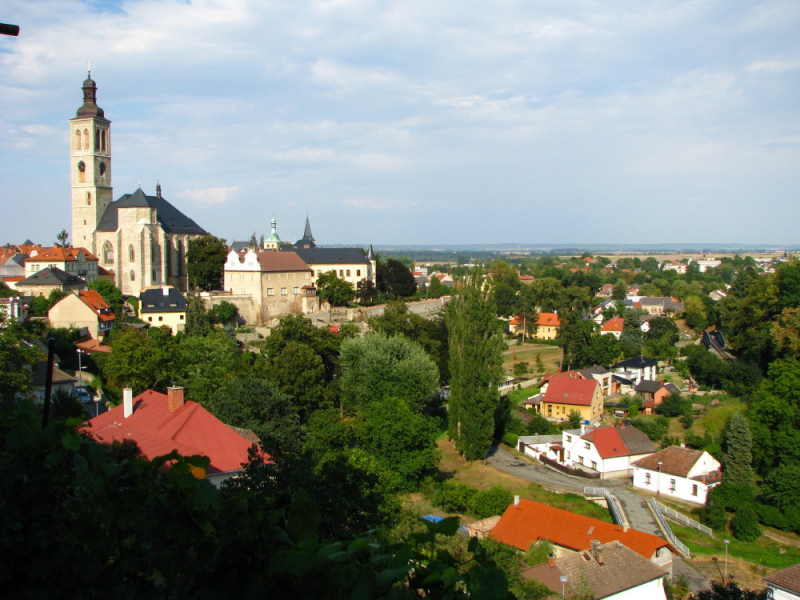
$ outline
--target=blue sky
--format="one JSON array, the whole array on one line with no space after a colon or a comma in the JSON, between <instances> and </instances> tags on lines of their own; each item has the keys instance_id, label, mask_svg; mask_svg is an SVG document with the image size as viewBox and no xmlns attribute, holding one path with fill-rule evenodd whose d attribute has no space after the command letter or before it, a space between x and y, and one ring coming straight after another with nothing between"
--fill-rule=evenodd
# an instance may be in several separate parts
<instances>
[{"instance_id":1,"label":"blue sky","mask_svg":"<svg viewBox=\"0 0 800 600\"><path fill-rule=\"evenodd\" d=\"M146 0L4 0L0 21L21 25L20 37L0 37L0 178L4 200L0 243L32 240L49 244L70 221L68 125L82 101L80 86L90 57L100 105L112 121L114 197L142 188L152 195L159 177L165 197L209 231L227 239L245 239L255 230L266 235L274 212L282 239L299 239L307 212L319 244L630 243L800 243L800 3L794 1L546 0L542 1L200 0L189 2Z\"/></svg>"}]
</instances>

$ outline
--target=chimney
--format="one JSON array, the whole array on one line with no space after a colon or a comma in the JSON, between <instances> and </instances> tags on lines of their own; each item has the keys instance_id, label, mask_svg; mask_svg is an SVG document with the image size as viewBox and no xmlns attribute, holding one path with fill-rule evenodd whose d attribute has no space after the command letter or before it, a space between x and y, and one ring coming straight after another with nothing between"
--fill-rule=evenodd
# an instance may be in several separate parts
<instances>
[{"instance_id":1,"label":"chimney","mask_svg":"<svg viewBox=\"0 0 800 600\"><path fill-rule=\"evenodd\" d=\"M514 498L514 506L517 508L520 502L520 497L519 495L515 495Z\"/></svg>"},{"instance_id":2,"label":"chimney","mask_svg":"<svg viewBox=\"0 0 800 600\"><path fill-rule=\"evenodd\" d=\"M549 555L547 559L547 563L550 568L555 568L555 558L553 555Z\"/></svg>"},{"instance_id":3,"label":"chimney","mask_svg":"<svg viewBox=\"0 0 800 600\"><path fill-rule=\"evenodd\" d=\"M169 286L164 285L163 287L162 285L162 292L163 296L169 296Z\"/></svg>"},{"instance_id":4,"label":"chimney","mask_svg":"<svg viewBox=\"0 0 800 600\"><path fill-rule=\"evenodd\" d=\"M626 521L623 526L623 533L627 533L627 532L629 529L629 525Z\"/></svg>"},{"instance_id":5,"label":"chimney","mask_svg":"<svg viewBox=\"0 0 800 600\"><path fill-rule=\"evenodd\" d=\"M592 555L596 561L600 565L604 564L603 559L601 546L600 541L596 540L591 540L591 549Z\"/></svg>"},{"instance_id":6,"label":"chimney","mask_svg":"<svg viewBox=\"0 0 800 600\"><path fill-rule=\"evenodd\" d=\"M184 405L184 388L180 387L174 387L174 386L167 389L167 408L170 413L174 412Z\"/></svg>"},{"instance_id":7,"label":"chimney","mask_svg":"<svg viewBox=\"0 0 800 600\"><path fill-rule=\"evenodd\" d=\"M133 403L133 399L132 388L123 388L123 397L124 417L127 418L131 416L134 412Z\"/></svg>"}]
</instances>

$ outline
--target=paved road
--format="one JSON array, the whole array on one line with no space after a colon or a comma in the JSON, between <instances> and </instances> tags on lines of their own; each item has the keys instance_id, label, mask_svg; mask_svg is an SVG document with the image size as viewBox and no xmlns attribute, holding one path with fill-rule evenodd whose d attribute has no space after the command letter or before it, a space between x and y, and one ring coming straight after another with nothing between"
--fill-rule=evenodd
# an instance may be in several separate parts
<instances>
[{"instance_id":1,"label":"paved road","mask_svg":"<svg viewBox=\"0 0 800 600\"><path fill-rule=\"evenodd\" d=\"M568 475L534 462L530 462L501 447L492 447L487 458L488 463L499 470L542 485L574 491L582 493L584 487L605 487L618 499L631 527L635 529L663 537L662 533L641 495L629 489L630 483L627 478L604 480L589 480ZM708 589L709 585L707 578L695 568L682 559L674 559L673 564L673 576L685 576L692 592L696 592L702 589Z\"/></svg>"}]
</instances>

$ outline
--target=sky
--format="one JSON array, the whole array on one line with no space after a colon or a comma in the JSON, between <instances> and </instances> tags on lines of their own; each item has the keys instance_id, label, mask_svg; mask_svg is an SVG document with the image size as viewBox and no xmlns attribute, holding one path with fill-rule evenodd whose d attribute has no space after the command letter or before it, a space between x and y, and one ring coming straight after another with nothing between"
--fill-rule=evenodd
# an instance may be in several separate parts
<instances>
[{"instance_id":1,"label":"sky","mask_svg":"<svg viewBox=\"0 0 800 600\"><path fill-rule=\"evenodd\" d=\"M318 245L353 244L367 245L736 243L794 245L800 235L800 2L719 0L233 0L3 0L0 21L21 26L20 37L0 36L0 243L52 243L61 229L70 227L69 122L81 104L88 59L106 117L111 120L114 198L141 188L151 196L160 180L163 196L209 232L230 241L268 233L273 213L282 240L300 239L307 214Z\"/></svg>"}]
</instances>

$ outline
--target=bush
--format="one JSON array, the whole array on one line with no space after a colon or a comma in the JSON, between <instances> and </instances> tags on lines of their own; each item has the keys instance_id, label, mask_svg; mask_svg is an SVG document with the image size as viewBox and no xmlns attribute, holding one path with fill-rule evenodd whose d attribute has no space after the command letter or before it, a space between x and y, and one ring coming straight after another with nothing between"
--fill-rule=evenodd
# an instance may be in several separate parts
<instances>
[{"instance_id":1,"label":"bush","mask_svg":"<svg viewBox=\"0 0 800 600\"><path fill-rule=\"evenodd\" d=\"M751 504L754 498L752 488L748 486L733 484L724 481L713 488L709 494L709 501L720 506L725 509L730 510L735 510L743 506Z\"/></svg>"},{"instance_id":2,"label":"bush","mask_svg":"<svg viewBox=\"0 0 800 600\"><path fill-rule=\"evenodd\" d=\"M518 445L518 435L514 433L505 433L502 437L502 442L512 448L517 449Z\"/></svg>"},{"instance_id":3,"label":"bush","mask_svg":"<svg viewBox=\"0 0 800 600\"><path fill-rule=\"evenodd\" d=\"M671 394L663 399L662 403L655 406L655 410L657 414L667 417L677 417L682 415L691 410L691 401L687 398L682 397L680 394Z\"/></svg>"},{"instance_id":4,"label":"bush","mask_svg":"<svg viewBox=\"0 0 800 600\"><path fill-rule=\"evenodd\" d=\"M553 423L549 421L543 416L533 411L528 411L532 413L532 417L530 421L527 425L525 431L526 435L547 435L560 433L560 429Z\"/></svg>"},{"instance_id":5,"label":"bush","mask_svg":"<svg viewBox=\"0 0 800 600\"><path fill-rule=\"evenodd\" d=\"M499 486L494 486L489 490L479 491L473 495L469 508L469 512L474 516L480 519L502 514L513 501L513 495L507 490Z\"/></svg>"},{"instance_id":6,"label":"bush","mask_svg":"<svg viewBox=\"0 0 800 600\"><path fill-rule=\"evenodd\" d=\"M653 441L659 441L668 431L670 422L666 417L660 416L653 418L640 416L630 420L632 425L643 432Z\"/></svg>"},{"instance_id":7,"label":"bush","mask_svg":"<svg viewBox=\"0 0 800 600\"><path fill-rule=\"evenodd\" d=\"M468 485L451 482L442 482L434 485L429 499L434 506L436 506L449 513L459 513L463 514L468 513L473 497L478 491Z\"/></svg>"},{"instance_id":8,"label":"bush","mask_svg":"<svg viewBox=\"0 0 800 600\"><path fill-rule=\"evenodd\" d=\"M530 371L529 364L528 362L520 362L514 364L513 369L513 374L518 377L524 376L526 374Z\"/></svg>"},{"instance_id":9,"label":"bush","mask_svg":"<svg viewBox=\"0 0 800 600\"><path fill-rule=\"evenodd\" d=\"M778 529L787 530L791 529L791 525L780 509L773 506L761 504L756 504L755 507L759 522L766 526L773 527Z\"/></svg>"},{"instance_id":10,"label":"bush","mask_svg":"<svg viewBox=\"0 0 800 600\"><path fill-rule=\"evenodd\" d=\"M731 522L731 530L735 538L742 541L749 542L754 541L760 537L762 532L758 522L758 517L752 504L748 503L740 507L736 512Z\"/></svg>"},{"instance_id":11,"label":"bush","mask_svg":"<svg viewBox=\"0 0 800 600\"><path fill-rule=\"evenodd\" d=\"M714 505L707 506L704 512L704 521L707 526L715 530L722 530L728 525L728 515L724 508L718 504L712 504Z\"/></svg>"}]
</instances>

